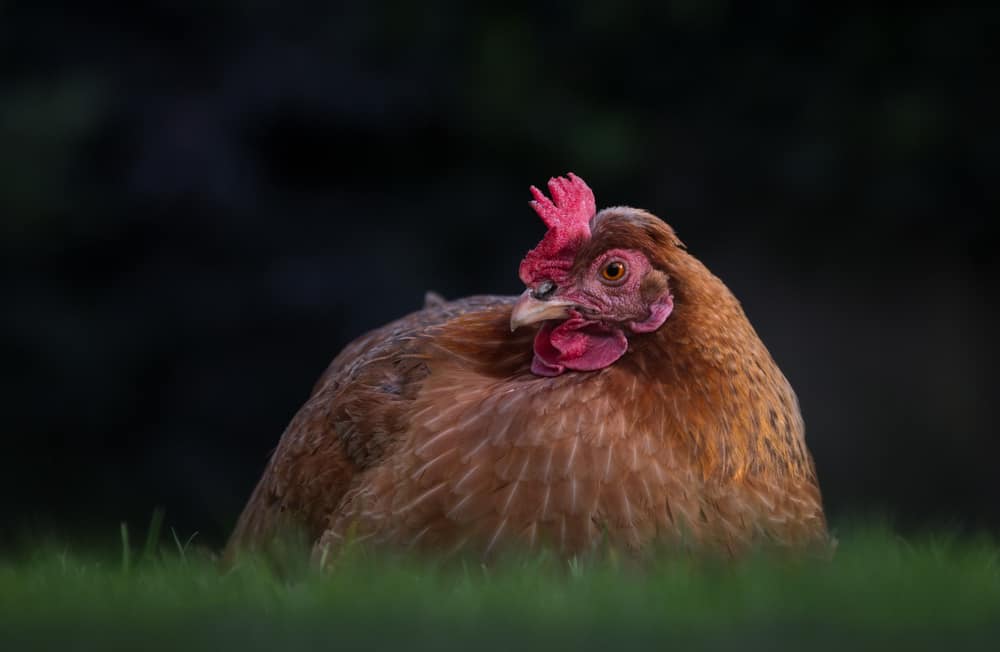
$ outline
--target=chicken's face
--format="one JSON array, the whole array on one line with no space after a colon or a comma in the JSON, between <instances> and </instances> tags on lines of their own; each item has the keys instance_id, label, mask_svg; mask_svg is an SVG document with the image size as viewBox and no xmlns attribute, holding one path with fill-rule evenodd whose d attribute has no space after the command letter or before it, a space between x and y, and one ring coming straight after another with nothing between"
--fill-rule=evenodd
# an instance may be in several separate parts
<instances>
[{"instance_id":1,"label":"chicken's face","mask_svg":"<svg viewBox=\"0 0 1000 652\"><path fill-rule=\"evenodd\" d=\"M567 370L594 371L611 365L627 352L629 335L656 331L673 311L673 299L666 274L654 266L645 252L616 241L615 232L632 227L630 209L603 212L595 218L593 196L583 181L571 174L568 179L554 179L548 184L555 203L549 201L535 189L535 209L550 228L544 240L522 262L520 274L528 288L511 311L511 329L543 321L534 343L533 374L555 377ZM595 230L591 234L592 217Z\"/></svg>"}]
</instances>

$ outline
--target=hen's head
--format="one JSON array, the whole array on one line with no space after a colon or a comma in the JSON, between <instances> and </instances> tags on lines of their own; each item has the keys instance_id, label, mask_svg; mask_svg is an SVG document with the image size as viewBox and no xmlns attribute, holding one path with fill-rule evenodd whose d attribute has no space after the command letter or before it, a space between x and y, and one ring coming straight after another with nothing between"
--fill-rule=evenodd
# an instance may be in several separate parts
<instances>
[{"instance_id":1,"label":"hen's head","mask_svg":"<svg viewBox=\"0 0 1000 652\"><path fill-rule=\"evenodd\" d=\"M527 288L512 310L511 329L544 321L534 341L533 373L553 377L567 370L594 371L611 365L627 352L629 336L656 331L673 312L673 297L665 268L672 249L681 246L670 227L646 211L625 207L607 208L597 213L593 193L583 180L571 173L565 178L552 178L548 184L551 200L535 187L530 188L535 199L530 204L549 228L542 242L523 259L519 273Z\"/></svg>"}]
</instances>

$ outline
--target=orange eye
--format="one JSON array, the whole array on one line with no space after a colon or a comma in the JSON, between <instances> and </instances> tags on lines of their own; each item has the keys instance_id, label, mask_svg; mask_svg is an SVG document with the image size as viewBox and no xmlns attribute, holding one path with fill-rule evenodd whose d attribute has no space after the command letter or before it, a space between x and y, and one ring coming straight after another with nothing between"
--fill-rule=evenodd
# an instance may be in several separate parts
<instances>
[{"instance_id":1,"label":"orange eye","mask_svg":"<svg viewBox=\"0 0 1000 652\"><path fill-rule=\"evenodd\" d=\"M607 264L602 270L601 274L604 280L615 282L624 278L626 271L624 263L618 261L614 261Z\"/></svg>"}]
</instances>

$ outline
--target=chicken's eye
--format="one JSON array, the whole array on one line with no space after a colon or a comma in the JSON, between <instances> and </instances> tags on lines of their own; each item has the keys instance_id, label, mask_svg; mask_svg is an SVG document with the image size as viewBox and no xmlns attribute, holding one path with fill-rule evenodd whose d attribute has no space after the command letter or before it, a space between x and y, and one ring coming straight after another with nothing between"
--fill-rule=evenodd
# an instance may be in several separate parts
<instances>
[{"instance_id":1,"label":"chicken's eye","mask_svg":"<svg viewBox=\"0 0 1000 652\"><path fill-rule=\"evenodd\" d=\"M626 270L624 263L617 261L613 261L604 266L601 273L603 279L607 281L616 282L624 278Z\"/></svg>"}]
</instances>

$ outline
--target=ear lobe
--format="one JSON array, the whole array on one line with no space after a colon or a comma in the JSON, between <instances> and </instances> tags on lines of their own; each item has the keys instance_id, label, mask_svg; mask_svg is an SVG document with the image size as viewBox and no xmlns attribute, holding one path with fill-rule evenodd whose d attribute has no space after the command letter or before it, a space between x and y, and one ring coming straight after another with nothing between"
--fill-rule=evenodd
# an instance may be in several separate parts
<instances>
[{"instance_id":1,"label":"ear lobe","mask_svg":"<svg viewBox=\"0 0 1000 652\"><path fill-rule=\"evenodd\" d=\"M649 333L658 329L672 313L674 307L673 296L670 291L667 274L653 268L646 274L640 285L640 294L643 300L649 307L649 314L644 320L629 323L630 330L635 333Z\"/></svg>"},{"instance_id":2,"label":"ear lobe","mask_svg":"<svg viewBox=\"0 0 1000 652\"><path fill-rule=\"evenodd\" d=\"M657 330L667 319L672 313L674 306L673 297L668 290L667 292L651 304L649 308L649 316L640 322L633 322L629 323L629 327L633 333L649 333Z\"/></svg>"}]
</instances>

